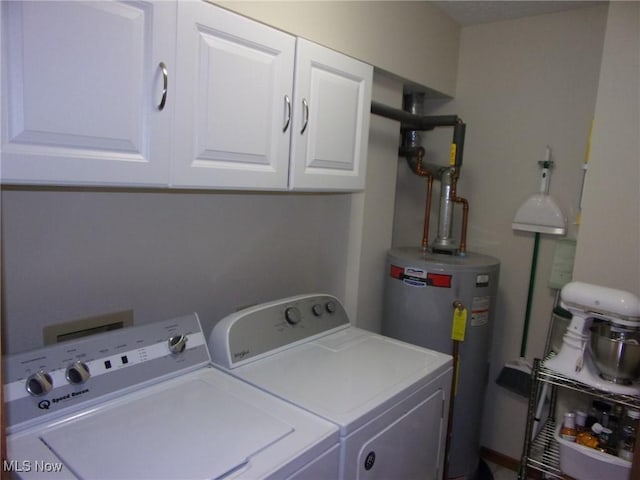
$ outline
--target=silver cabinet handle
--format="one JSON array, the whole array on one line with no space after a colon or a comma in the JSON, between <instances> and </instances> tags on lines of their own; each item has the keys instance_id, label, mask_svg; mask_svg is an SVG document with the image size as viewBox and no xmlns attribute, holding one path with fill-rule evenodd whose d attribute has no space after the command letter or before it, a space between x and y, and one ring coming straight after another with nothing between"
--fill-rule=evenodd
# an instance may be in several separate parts
<instances>
[{"instance_id":1,"label":"silver cabinet handle","mask_svg":"<svg viewBox=\"0 0 640 480\"><path fill-rule=\"evenodd\" d=\"M163 79L163 87L161 101L157 107L160 112L164 109L167 97L168 83L168 71L165 63L160 61L159 67L162 73Z\"/></svg>"},{"instance_id":2,"label":"silver cabinet handle","mask_svg":"<svg viewBox=\"0 0 640 480\"><path fill-rule=\"evenodd\" d=\"M304 133L308 125L309 117L309 105L307 100L303 99L302 101L304 117L304 121L300 134Z\"/></svg>"},{"instance_id":3,"label":"silver cabinet handle","mask_svg":"<svg viewBox=\"0 0 640 480\"><path fill-rule=\"evenodd\" d=\"M290 124L291 116L291 103L290 99L287 94L284 97L286 112L287 110L286 120L282 131L285 132L288 128Z\"/></svg>"}]
</instances>

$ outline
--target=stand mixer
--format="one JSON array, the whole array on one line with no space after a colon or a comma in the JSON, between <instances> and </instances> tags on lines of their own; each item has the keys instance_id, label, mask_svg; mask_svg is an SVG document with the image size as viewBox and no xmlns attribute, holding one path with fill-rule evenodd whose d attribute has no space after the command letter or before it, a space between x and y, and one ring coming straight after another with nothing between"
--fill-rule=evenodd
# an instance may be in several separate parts
<instances>
[{"instance_id":1,"label":"stand mixer","mask_svg":"<svg viewBox=\"0 0 640 480\"><path fill-rule=\"evenodd\" d=\"M578 282L570 282L562 288L560 305L572 314L572 319L563 337L562 345L558 354L544 361L544 366L578 381L608 392L630 395L640 395L640 315L640 299L634 294L624 291Z\"/></svg>"}]
</instances>

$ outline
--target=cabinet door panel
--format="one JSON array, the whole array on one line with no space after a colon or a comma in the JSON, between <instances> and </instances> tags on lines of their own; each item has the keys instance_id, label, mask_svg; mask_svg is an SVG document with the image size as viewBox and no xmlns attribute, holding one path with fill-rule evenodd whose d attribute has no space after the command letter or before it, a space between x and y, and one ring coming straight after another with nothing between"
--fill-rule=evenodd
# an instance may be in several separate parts
<instances>
[{"instance_id":1,"label":"cabinet door panel","mask_svg":"<svg viewBox=\"0 0 640 480\"><path fill-rule=\"evenodd\" d=\"M168 2L140 2L128 4L116 2L3 2L3 94L4 98L2 174L4 183L121 184L167 185L169 158L165 145L155 143L155 137L163 138L169 130L170 107L161 112L157 108L161 95L160 61L171 64L173 57L171 34L175 4Z\"/></svg>"},{"instance_id":2,"label":"cabinet door panel","mask_svg":"<svg viewBox=\"0 0 640 480\"><path fill-rule=\"evenodd\" d=\"M324 69L322 65L316 65L314 69L311 80L311 88L310 97L321 100L322 104L314 103L309 115L309 139L307 143L308 152L307 159L307 168L330 168L348 171L354 171L357 167L356 148L359 106L359 80L345 77L335 72ZM336 121L336 111L340 116L340 121Z\"/></svg>"},{"instance_id":3,"label":"cabinet door panel","mask_svg":"<svg viewBox=\"0 0 640 480\"><path fill-rule=\"evenodd\" d=\"M205 3L189 2L178 5L178 50L179 73L178 84L180 98L176 114L176 151L172 182L174 186L197 187L269 189L286 189L289 149L289 128L284 128L289 113L285 96L291 101L295 39L284 33Z\"/></svg>"},{"instance_id":4,"label":"cabinet door panel","mask_svg":"<svg viewBox=\"0 0 640 480\"><path fill-rule=\"evenodd\" d=\"M289 187L298 190L360 190L364 188L371 98L372 67L361 62L303 39L298 39L296 57L294 127L292 134L292 152Z\"/></svg>"}]
</instances>

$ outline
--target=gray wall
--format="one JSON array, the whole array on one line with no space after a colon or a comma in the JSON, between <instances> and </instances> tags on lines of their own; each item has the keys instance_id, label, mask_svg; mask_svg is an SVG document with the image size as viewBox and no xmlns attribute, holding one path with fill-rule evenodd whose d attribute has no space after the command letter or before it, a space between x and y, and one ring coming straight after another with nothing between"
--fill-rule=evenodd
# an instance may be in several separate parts
<instances>
[{"instance_id":1,"label":"gray wall","mask_svg":"<svg viewBox=\"0 0 640 480\"><path fill-rule=\"evenodd\" d=\"M349 194L326 195L199 193L163 193L115 191L3 191L3 320L7 353L42 346L42 327L49 324L126 309L134 309L135 322L147 322L195 311L199 313L206 329L211 328L217 320L241 306L308 291L325 291L343 297L344 292L351 199Z\"/></svg>"}]
</instances>

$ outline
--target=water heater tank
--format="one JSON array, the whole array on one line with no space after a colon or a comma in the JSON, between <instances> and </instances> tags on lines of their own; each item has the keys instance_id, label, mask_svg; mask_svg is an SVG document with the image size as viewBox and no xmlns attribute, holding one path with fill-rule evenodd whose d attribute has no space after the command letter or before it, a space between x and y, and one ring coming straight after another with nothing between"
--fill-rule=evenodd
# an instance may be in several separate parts
<instances>
[{"instance_id":1,"label":"water heater tank","mask_svg":"<svg viewBox=\"0 0 640 480\"><path fill-rule=\"evenodd\" d=\"M454 302L461 302L468 312L463 341L459 343L459 357L457 382L454 388L455 394L448 463L448 478L460 477L473 478L478 470L480 454L481 423L485 393L488 381L490 349L499 275L499 260L489 256L471 253L461 256L428 253L416 247L392 249L388 254L384 296L384 305L382 333L394 338L448 354L453 353L452 327L454 315Z\"/></svg>"}]
</instances>

